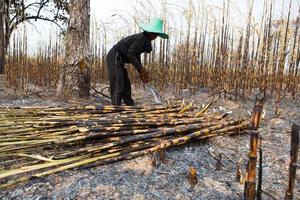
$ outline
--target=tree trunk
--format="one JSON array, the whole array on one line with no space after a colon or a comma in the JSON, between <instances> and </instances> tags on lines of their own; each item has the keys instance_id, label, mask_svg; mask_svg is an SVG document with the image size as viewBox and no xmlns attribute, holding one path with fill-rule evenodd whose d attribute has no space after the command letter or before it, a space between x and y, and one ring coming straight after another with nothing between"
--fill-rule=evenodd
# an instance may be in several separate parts
<instances>
[{"instance_id":1,"label":"tree trunk","mask_svg":"<svg viewBox=\"0 0 300 200\"><path fill-rule=\"evenodd\" d=\"M10 16L9 12L10 14L10 0L6 0L4 3L4 9L3 18L4 28L3 26L4 34L4 51L6 54L9 45L9 41L11 36L12 31L10 25L10 20L11 20Z\"/></svg>"},{"instance_id":2,"label":"tree trunk","mask_svg":"<svg viewBox=\"0 0 300 200\"><path fill-rule=\"evenodd\" d=\"M0 74L3 74L4 73L5 59L5 50L4 33L4 4L2 1L0 4Z\"/></svg>"},{"instance_id":3,"label":"tree trunk","mask_svg":"<svg viewBox=\"0 0 300 200\"><path fill-rule=\"evenodd\" d=\"M66 48L65 63L62 68L59 82L57 91L59 96L60 95L69 97L73 96L81 98L88 97L90 90L90 51L89 46L90 39L89 35L90 23L90 0L70 0L69 8L70 14L70 19L67 33L66 38Z\"/></svg>"}]
</instances>

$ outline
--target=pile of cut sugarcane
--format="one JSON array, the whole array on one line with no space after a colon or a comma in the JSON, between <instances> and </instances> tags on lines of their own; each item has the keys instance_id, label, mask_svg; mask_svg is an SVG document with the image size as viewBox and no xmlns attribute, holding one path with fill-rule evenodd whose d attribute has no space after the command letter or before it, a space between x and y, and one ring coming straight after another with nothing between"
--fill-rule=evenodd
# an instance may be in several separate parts
<instances>
[{"instance_id":1,"label":"pile of cut sugarcane","mask_svg":"<svg viewBox=\"0 0 300 200\"><path fill-rule=\"evenodd\" d=\"M186 106L175 104L163 106L97 106L63 107L56 108L44 107L0 108L0 188L8 187L35 177L40 177L65 170L77 167L106 164L149 154L177 145L182 145L196 139L202 139L225 134L233 134L249 128L250 119L227 119L227 113L205 114L212 101L204 108L200 109L190 104Z\"/></svg>"}]
</instances>

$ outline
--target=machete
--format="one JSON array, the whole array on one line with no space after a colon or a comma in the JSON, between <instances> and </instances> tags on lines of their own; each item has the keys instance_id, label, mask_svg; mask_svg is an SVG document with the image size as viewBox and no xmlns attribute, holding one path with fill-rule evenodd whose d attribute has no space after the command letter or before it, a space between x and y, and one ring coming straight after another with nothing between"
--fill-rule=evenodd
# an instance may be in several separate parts
<instances>
[{"instance_id":1,"label":"machete","mask_svg":"<svg viewBox=\"0 0 300 200\"><path fill-rule=\"evenodd\" d=\"M163 102L161 95L155 90L153 86L148 83L149 84L145 84L146 88L149 90L150 90L154 97L155 102L159 104L162 104Z\"/></svg>"}]
</instances>

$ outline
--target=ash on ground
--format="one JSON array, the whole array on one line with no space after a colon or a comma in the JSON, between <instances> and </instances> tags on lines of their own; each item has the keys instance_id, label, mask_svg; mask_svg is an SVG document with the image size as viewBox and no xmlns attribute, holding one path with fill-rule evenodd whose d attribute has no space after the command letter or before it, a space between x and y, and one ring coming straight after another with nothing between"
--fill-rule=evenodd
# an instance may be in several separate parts
<instances>
[{"instance_id":1,"label":"ash on ground","mask_svg":"<svg viewBox=\"0 0 300 200\"><path fill-rule=\"evenodd\" d=\"M0 199L137 199L202 199L243 199L244 185L236 181L237 165L239 162L244 176L249 150L249 133L232 136L217 137L203 141L198 141L179 147L172 148L167 150L165 163L158 160L154 166L153 161L154 154L112 164L90 168L73 169L55 174L42 178L35 179L10 189L0 191ZM264 107L265 111L265 116L261 123L259 131L263 138L263 195L263 199L283 199L287 188L291 129L292 122L300 124L300 96L295 100L289 99L281 102L277 115L274 111L274 101L268 99ZM0 106L66 106L75 102L64 102L49 98L49 92L36 94L16 95L2 87L0 91L1 99ZM247 117L252 109L254 102L249 100L235 102L221 97L211 108L212 112L224 109L231 112L234 117ZM203 89L192 95L187 89L181 94L174 95L170 90L162 95L165 99L186 99L201 107L202 104L206 104L212 99L207 90ZM151 105L155 104L151 93L143 88L134 88L134 97L137 105ZM192 187L188 181L188 167L193 167L197 170L198 184ZM300 170L297 170L294 199L300 199ZM108 100L100 96L80 103L85 104L99 103L108 104ZM223 154L221 169L216 169L216 158L219 154Z\"/></svg>"}]
</instances>

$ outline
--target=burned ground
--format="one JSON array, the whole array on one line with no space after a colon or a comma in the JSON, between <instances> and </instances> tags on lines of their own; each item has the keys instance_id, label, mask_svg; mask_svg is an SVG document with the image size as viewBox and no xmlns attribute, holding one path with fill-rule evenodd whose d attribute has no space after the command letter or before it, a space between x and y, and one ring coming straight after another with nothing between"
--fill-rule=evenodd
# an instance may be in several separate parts
<instances>
[{"instance_id":1,"label":"burned ground","mask_svg":"<svg viewBox=\"0 0 300 200\"><path fill-rule=\"evenodd\" d=\"M112 164L90 168L78 168L51 175L43 178L34 179L10 189L0 191L0 199L243 199L244 186L236 181L237 162L241 161L241 168L244 175L249 149L249 143L250 135L246 134L231 136L217 137L203 141L196 141L190 144L179 147L175 147L167 150L165 163L158 161L154 167L152 160L154 155L150 155ZM287 187L290 144L290 134L292 122L300 123L300 101L299 97L295 100L285 100L280 103L279 114L274 114L274 103L272 99L268 99L265 105L266 116L261 123L259 131L263 138L263 192L263 199L273 199L266 192L278 199L283 199ZM19 96L3 87L0 90L1 95L0 106L23 106L34 105L59 106L71 104L50 98L42 93L37 96L36 94ZM235 102L221 97L212 107L210 113L224 108L232 112L235 117L247 117L253 106L253 101L247 100ZM175 95L170 91L164 93L164 97L169 99L174 98L186 99L200 106L209 102L211 98L206 90L202 90L191 95L187 89L184 93ZM154 104L151 95L147 90L140 88L134 90L134 97L139 105L144 104ZM194 188L188 184L187 173L191 165L197 170L198 183ZM298 169L294 197L300 200L300 173ZM221 170L216 170L216 160L212 155L218 155L223 154ZM81 103L90 104L96 101L92 99ZM102 103L109 103L103 99ZM98 103L102 100L98 98Z\"/></svg>"}]
</instances>

